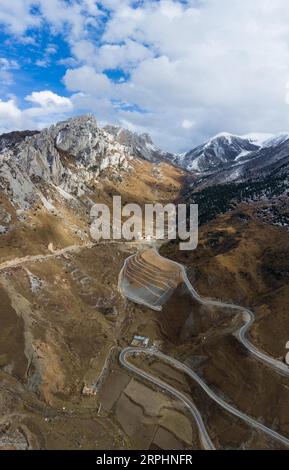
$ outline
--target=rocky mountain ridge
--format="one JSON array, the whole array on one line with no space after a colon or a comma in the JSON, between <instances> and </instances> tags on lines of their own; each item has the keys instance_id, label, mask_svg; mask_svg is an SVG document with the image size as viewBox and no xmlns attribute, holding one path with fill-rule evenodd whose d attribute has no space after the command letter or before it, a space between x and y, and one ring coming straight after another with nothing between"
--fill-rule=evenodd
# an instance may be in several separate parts
<instances>
[{"instance_id":1,"label":"rocky mountain ridge","mask_svg":"<svg viewBox=\"0 0 289 470\"><path fill-rule=\"evenodd\" d=\"M107 125L103 128L112 135L121 144L127 147L132 155L137 156L146 160L156 163L162 161L167 161L174 164L175 155L171 153L162 151L161 149L154 144L149 134L145 133L140 134L118 126Z\"/></svg>"},{"instance_id":2,"label":"rocky mountain ridge","mask_svg":"<svg viewBox=\"0 0 289 470\"><path fill-rule=\"evenodd\" d=\"M61 122L39 132L35 131L14 132L0 136L0 189L15 207L21 209L29 208L36 202L50 208L50 199L47 195L47 186L52 193L56 191L66 198L77 197L90 193L91 184L100 180L108 172L121 180L121 175L132 170L131 165L135 158L148 161L157 172L159 163L166 162L186 170L189 176L186 182L186 193L201 191L206 188L230 183L261 182L266 180L266 190L264 194L260 189L262 184L258 186L258 197L263 197L265 193L280 195L280 188L286 192L286 182L289 177L289 134L284 133L276 136L257 134L250 134L246 136L237 136L226 133L219 134L204 144L182 155L176 155L164 152L157 148L148 134L138 134L129 130L114 126L99 127L93 115L85 115Z\"/></svg>"},{"instance_id":3,"label":"rocky mountain ridge","mask_svg":"<svg viewBox=\"0 0 289 470\"><path fill-rule=\"evenodd\" d=\"M166 161L194 175L194 186L198 186L199 188L232 182L241 182L265 177L278 170L289 164L289 133L274 134L267 134L253 133L242 136L235 135L224 132L217 135L188 152L181 154L176 154L164 152L155 146L149 134L138 134L129 130L115 126L106 126L105 130L112 134L118 142L126 146L131 154L155 163Z\"/></svg>"},{"instance_id":4,"label":"rocky mountain ridge","mask_svg":"<svg viewBox=\"0 0 289 470\"><path fill-rule=\"evenodd\" d=\"M70 119L52 126L38 133L24 133L16 136L12 133L8 136L2 136L2 146L0 152L0 189L9 196L10 200L21 208L27 208L40 198L43 202L41 191L41 184L47 184L58 187L63 191L71 195L79 196L88 190L89 182L99 179L100 174L108 170L118 173L129 169L132 157L127 148L117 142L112 135L99 127L94 117L89 115Z\"/></svg>"}]
</instances>

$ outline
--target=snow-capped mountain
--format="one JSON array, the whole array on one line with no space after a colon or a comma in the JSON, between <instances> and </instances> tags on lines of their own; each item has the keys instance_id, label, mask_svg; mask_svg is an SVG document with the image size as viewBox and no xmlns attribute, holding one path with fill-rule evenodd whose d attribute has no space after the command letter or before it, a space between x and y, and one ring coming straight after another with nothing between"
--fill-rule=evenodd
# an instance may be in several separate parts
<instances>
[{"instance_id":1,"label":"snow-capped mountain","mask_svg":"<svg viewBox=\"0 0 289 470\"><path fill-rule=\"evenodd\" d=\"M149 134L145 133L141 134L136 133L124 128L110 125L104 127L105 131L110 133L119 143L127 147L132 155L139 157L152 162L158 162L163 160L167 160L173 162L176 157L175 155L167 152L163 151L154 144Z\"/></svg>"},{"instance_id":2,"label":"snow-capped mountain","mask_svg":"<svg viewBox=\"0 0 289 470\"><path fill-rule=\"evenodd\" d=\"M217 135L204 144L182 155L176 155L161 151L153 142L148 134L138 134L120 127L113 126L99 127L94 117L89 115L68 119L40 132L34 131L14 132L0 136L0 189L8 195L10 200L20 207L25 208L40 200L44 205L45 197L41 187L43 182L69 195L80 196L89 192L89 186L100 179L102 174L108 171L121 178L121 172L131 170L131 160L136 157L156 164L165 161L181 168L192 174L193 187L201 188L231 182L239 182L263 178L273 174L285 174L289 168L289 133L275 135L265 134L251 134L240 136L224 133Z\"/></svg>"},{"instance_id":3,"label":"snow-capped mountain","mask_svg":"<svg viewBox=\"0 0 289 470\"><path fill-rule=\"evenodd\" d=\"M257 204L256 216L271 224L289 228L288 200L289 196L289 133L265 136L253 135L244 136L244 139L250 141L258 148L251 151L242 150L231 159L231 155L237 150L234 139L228 138L226 144L233 141L233 151L229 151L229 159L206 171L198 172L194 171L195 180L184 189L184 201L199 204L200 224L205 223L220 214L233 209L241 203L252 205ZM217 163L220 150L218 145L215 157Z\"/></svg>"},{"instance_id":4,"label":"snow-capped mountain","mask_svg":"<svg viewBox=\"0 0 289 470\"><path fill-rule=\"evenodd\" d=\"M222 165L218 165L216 168L202 172L199 176L199 184L205 186L237 181L256 180L261 179L271 174L276 174L281 172L285 169L289 168L289 134L281 134L265 140L257 149L246 153L242 152L236 156L234 160Z\"/></svg>"},{"instance_id":5,"label":"snow-capped mountain","mask_svg":"<svg viewBox=\"0 0 289 470\"><path fill-rule=\"evenodd\" d=\"M184 154L177 156L174 160L175 164L188 171L193 173L202 185L212 185L230 181L241 181L266 175L286 163L289 158L289 133L282 133L277 135L265 134L250 134L243 136L239 136L226 133L222 133L214 137L204 144Z\"/></svg>"},{"instance_id":6,"label":"snow-capped mountain","mask_svg":"<svg viewBox=\"0 0 289 470\"><path fill-rule=\"evenodd\" d=\"M186 153L178 156L175 160L176 163L183 168L189 171L194 171L200 173L211 171L212 172L228 164L230 165L239 159L243 158L251 152L259 150L261 145L255 138L247 136L239 136L226 133L222 133L215 136L203 145L201 145Z\"/></svg>"}]
</instances>

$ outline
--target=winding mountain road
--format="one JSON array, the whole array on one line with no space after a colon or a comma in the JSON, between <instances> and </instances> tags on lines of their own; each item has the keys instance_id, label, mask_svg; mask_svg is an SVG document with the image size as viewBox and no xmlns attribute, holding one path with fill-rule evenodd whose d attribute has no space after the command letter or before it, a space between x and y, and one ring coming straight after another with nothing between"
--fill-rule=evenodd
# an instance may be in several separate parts
<instances>
[{"instance_id":1,"label":"winding mountain road","mask_svg":"<svg viewBox=\"0 0 289 470\"><path fill-rule=\"evenodd\" d=\"M121 365L131 371L171 394L180 400L189 410L195 418L199 431L201 443L206 450L214 450L215 448L207 431L199 411L194 404L187 396L168 384L150 374L138 368L127 361L128 356L140 353L151 356L154 356L172 365L187 374L199 385L208 396L224 409L260 431L284 445L289 447L289 439L283 436L235 408L231 405L223 400L214 392L209 387L193 370L173 357L168 356L158 351L140 348L132 348L128 347L121 352L119 357ZM194 288L189 280L184 266L174 261L169 260L173 263L178 266L182 273L183 280L192 296L199 302L203 304L235 310L241 312L245 323L235 332L236 336L246 349L259 360L279 373L283 375L289 376L289 367L280 361L269 356L256 348L247 338L247 333L255 319L254 313L250 310L241 306L212 299L201 297ZM29 262L36 262L59 256L71 252L76 252L85 248L91 248L97 244L93 243L87 243L80 245L72 245L48 254L31 255L6 261L0 264L0 271L23 265ZM154 245L155 255L168 261L159 254ZM130 255L125 262L126 263L131 257ZM149 305L146 306L153 308Z\"/></svg>"},{"instance_id":2,"label":"winding mountain road","mask_svg":"<svg viewBox=\"0 0 289 470\"><path fill-rule=\"evenodd\" d=\"M222 399L190 368L176 359L166 355L158 351L148 349L127 347L120 354L119 358L121 365L136 374L161 388L177 398L190 410L196 421L199 431L200 439L204 448L211 450L215 449L206 429L200 413L192 401L185 395L165 382L133 365L126 360L128 356L141 353L149 356L153 356L169 363L189 376L199 385L206 394L220 406L227 411L268 436L289 448L289 439L259 422L253 418L240 411ZM260 361L280 374L289 376L289 369L287 365L271 357L259 350L247 339L246 335L255 319L254 313L250 310L241 306L212 299L201 297L194 288L189 280L184 266L174 261L169 260L173 263L178 266L182 273L183 280L192 296L196 300L205 305L215 306L239 311L245 323L235 332L236 336L246 349ZM163 258L158 252L155 246L154 247L156 256ZM124 264L124 268L128 260L133 257L129 256ZM123 272L123 268L120 274Z\"/></svg>"},{"instance_id":3,"label":"winding mountain road","mask_svg":"<svg viewBox=\"0 0 289 470\"><path fill-rule=\"evenodd\" d=\"M185 373L193 379L211 399L228 412L239 418L259 431L263 432L270 437L284 445L289 447L289 439L264 425L253 418L240 411L222 399L214 392L210 388L193 370L173 357L168 356L158 351L142 348L138 348L126 347L120 354L119 359L122 366L134 373L156 385L178 398L187 406L195 418L199 431L200 438L205 449L214 450L215 448L211 440L205 427L199 411L188 397L175 389L161 380L131 364L127 361L127 357L137 354L142 354L160 359L172 365L179 370Z\"/></svg>"},{"instance_id":4,"label":"winding mountain road","mask_svg":"<svg viewBox=\"0 0 289 470\"><path fill-rule=\"evenodd\" d=\"M184 266L174 261L170 261L177 265L182 271L184 281L193 298L202 304L235 310L237 310L242 313L243 319L245 323L241 327L240 329L235 332L236 336L246 349L259 360L275 370L278 373L289 376L289 367L284 363L276 359L275 359L259 350L247 339L246 335L255 320L255 316L253 312L247 308L234 304L212 299L201 297L194 288L189 280ZM158 252L156 248L154 248L157 256L162 257Z\"/></svg>"},{"instance_id":5,"label":"winding mountain road","mask_svg":"<svg viewBox=\"0 0 289 470\"><path fill-rule=\"evenodd\" d=\"M199 434L201 442L205 450L215 450L214 445L209 436L200 413L197 408L194 404L187 396L168 384L164 382L160 379L138 368L127 361L127 356L142 353L152 355L158 355L158 354L147 349L136 348L132 348L128 347L121 352L119 358L121 365L126 368L130 371L136 374L152 383L167 392L181 401L189 410L195 419L199 430Z\"/></svg>"}]
</instances>

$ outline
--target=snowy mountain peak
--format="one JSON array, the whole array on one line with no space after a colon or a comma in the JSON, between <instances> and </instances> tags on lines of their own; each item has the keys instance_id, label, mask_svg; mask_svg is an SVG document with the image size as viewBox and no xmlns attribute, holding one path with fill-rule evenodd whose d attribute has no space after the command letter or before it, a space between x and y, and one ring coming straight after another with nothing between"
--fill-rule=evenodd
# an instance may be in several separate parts
<instances>
[{"instance_id":1,"label":"snowy mountain peak","mask_svg":"<svg viewBox=\"0 0 289 470\"><path fill-rule=\"evenodd\" d=\"M215 135L208 141L206 145L207 145L213 142L214 141L223 140L221 139L227 140L230 144L232 141L232 139L236 138L240 137L239 136L225 132L222 132Z\"/></svg>"},{"instance_id":2,"label":"snowy mountain peak","mask_svg":"<svg viewBox=\"0 0 289 470\"><path fill-rule=\"evenodd\" d=\"M242 138L246 139L260 147L268 140L275 136L274 135L269 133L251 133L241 136Z\"/></svg>"},{"instance_id":3,"label":"snowy mountain peak","mask_svg":"<svg viewBox=\"0 0 289 470\"><path fill-rule=\"evenodd\" d=\"M289 141L289 133L285 132L276 135L263 133L252 133L245 135L236 135L225 132L223 132L216 135L203 144L184 154L178 155L174 160L177 165L186 170L202 174L207 173L213 173L222 169L226 168L239 166L250 160L254 160L258 156L258 152L264 153L265 149L277 148Z\"/></svg>"},{"instance_id":4,"label":"snowy mountain peak","mask_svg":"<svg viewBox=\"0 0 289 470\"><path fill-rule=\"evenodd\" d=\"M247 153L255 151L259 149L259 146L252 142L247 138L227 133L222 133L216 135L204 144L199 146L191 151L177 157L176 162L178 165L190 171L195 171L200 173L208 171L214 171L219 167L235 161L239 155L244 155Z\"/></svg>"},{"instance_id":5,"label":"snowy mountain peak","mask_svg":"<svg viewBox=\"0 0 289 470\"><path fill-rule=\"evenodd\" d=\"M274 135L272 135L267 139L264 141L262 146L267 148L272 146L276 146L281 144L289 140L289 133L285 132Z\"/></svg>"}]
</instances>

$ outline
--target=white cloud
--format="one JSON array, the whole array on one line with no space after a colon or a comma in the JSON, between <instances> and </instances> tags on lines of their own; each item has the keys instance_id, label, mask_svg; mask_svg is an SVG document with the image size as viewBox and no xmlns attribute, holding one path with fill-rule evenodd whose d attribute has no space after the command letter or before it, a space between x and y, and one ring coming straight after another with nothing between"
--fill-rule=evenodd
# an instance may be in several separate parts
<instances>
[{"instance_id":1,"label":"white cloud","mask_svg":"<svg viewBox=\"0 0 289 470\"><path fill-rule=\"evenodd\" d=\"M99 23L99 18L101 14L97 6L97 2L90 0L86 0L72 1L68 2L63 0L38 0L37 2L40 6L41 13L47 22L49 22L54 31L61 33L67 30L69 42L79 41L86 34L87 28L96 28Z\"/></svg>"},{"instance_id":2,"label":"white cloud","mask_svg":"<svg viewBox=\"0 0 289 470\"><path fill-rule=\"evenodd\" d=\"M101 73L97 73L93 67L86 65L76 69L69 69L66 73L64 77L64 82L69 91L84 91L90 94L95 97L99 97L112 96L113 90L113 86L111 82L105 74Z\"/></svg>"},{"instance_id":3,"label":"white cloud","mask_svg":"<svg viewBox=\"0 0 289 470\"><path fill-rule=\"evenodd\" d=\"M12 99L9 100L5 102L1 100L0 101L0 119L5 119L3 118L8 117L8 119L13 119L17 120L21 115L21 112L18 108L14 100Z\"/></svg>"},{"instance_id":4,"label":"white cloud","mask_svg":"<svg viewBox=\"0 0 289 470\"><path fill-rule=\"evenodd\" d=\"M3 85L8 86L6 85L11 85L14 81L13 75L12 71L17 69L19 68L19 64L14 60L10 60L6 58L2 57L1 59L0 57L0 79Z\"/></svg>"},{"instance_id":5,"label":"white cloud","mask_svg":"<svg viewBox=\"0 0 289 470\"><path fill-rule=\"evenodd\" d=\"M57 50L57 46L53 44L49 44L45 49L43 55L41 59L36 60L35 64L39 67L43 67L44 68L48 67L51 63L51 59L54 54L56 54Z\"/></svg>"},{"instance_id":6,"label":"white cloud","mask_svg":"<svg viewBox=\"0 0 289 470\"><path fill-rule=\"evenodd\" d=\"M44 109L48 111L57 112L61 111L62 112L67 112L73 109L72 103L69 98L60 96L48 90L38 92L34 92L30 95L26 96L26 101L30 102L35 105L39 106Z\"/></svg>"},{"instance_id":7,"label":"white cloud","mask_svg":"<svg viewBox=\"0 0 289 470\"><path fill-rule=\"evenodd\" d=\"M128 71L137 65L142 61L153 56L153 54L151 50L138 42L127 39L121 44L105 44L98 47L88 40L77 41L72 47L72 51L77 59L95 67L97 71L102 71L110 69L121 69L124 71Z\"/></svg>"},{"instance_id":8,"label":"white cloud","mask_svg":"<svg viewBox=\"0 0 289 470\"><path fill-rule=\"evenodd\" d=\"M62 65L62 66L70 68L75 67L79 64L77 60L73 57L67 57L65 58L59 59L57 62L58 65Z\"/></svg>"},{"instance_id":9,"label":"white cloud","mask_svg":"<svg viewBox=\"0 0 289 470\"><path fill-rule=\"evenodd\" d=\"M18 36L22 36L30 28L38 28L43 26L44 22L49 23L54 32L63 32L67 29L73 39L75 40L81 37L85 33L88 26L93 27L98 25L98 18L101 14L97 6L97 2L93 0L74 0L70 1L62 0L0 0L0 24L5 25L7 31Z\"/></svg>"},{"instance_id":10,"label":"white cloud","mask_svg":"<svg viewBox=\"0 0 289 470\"><path fill-rule=\"evenodd\" d=\"M6 101L0 99L0 133L7 132L13 130L36 129L40 129L53 123L70 115L73 110L73 102L68 98L60 96L50 91L45 90L40 92L33 92L25 98L27 102L33 105L24 109L20 108L15 98L11 98Z\"/></svg>"},{"instance_id":11,"label":"white cloud","mask_svg":"<svg viewBox=\"0 0 289 470\"><path fill-rule=\"evenodd\" d=\"M41 22L41 18L31 13L32 6L39 2L31 0L0 0L0 22L6 26L6 30L14 34L21 35L30 27L40 26Z\"/></svg>"},{"instance_id":12,"label":"white cloud","mask_svg":"<svg viewBox=\"0 0 289 470\"><path fill-rule=\"evenodd\" d=\"M184 119L182 122L182 127L185 129L190 129L194 126L194 122L191 121L187 119Z\"/></svg>"},{"instance_id":13,"label":"white cloud","mask_svg":"<svg viewBox=\"0 0 289 470\"><path fill-rule=\"evenodd\" d=\"M19 64L15 60L11 60L2 57L1 59L0 57L0 69L6 71L10 70L17 69L19 68Z\"/></svg>"},{"instance_id":14,"label":"white cloud","mask_svg":"<svg viewBox=\"0 0 289 470\"><path fill-rule=\"evenodd\" d=\"M49 61L46 59L39 59L38 60L37 59L35 63L38 67L42 67L45 68L49 66Z\"/></svg>"},{"instance_id":15,"label":"white cloud","mask_svg":"<svg viewBox=\"0 0 289 470\"><path fill-rule=\"evenodd\" d=\"M62 33L71 49L71 57L58 61L69 68L63 77L63 81L69 91L76 94L71 97L74 111L94 111L98 118L125 123L137 129L151 132L159 145L172 150L185 150L214 134L224 130L241 134L252 131L267 132L277 132L289 126L289 92L286 86L289 80L289 2L285 0L209 0L168 0L136 2L131 0L73 0L66 2L59 0L0 0L0 20L13 34L24 35L28 27L40 27L46 20L53 32ZM117 73L113 82L103 72L108 69L125 72L126 80L121 82ZM31 5L38 5L39 13L32 16ZM106 23L100 23L105 16ZM7 74L10 70L1 70ZM38 60L45 61L45 56Z\"/></svg>"}]
</instances>

